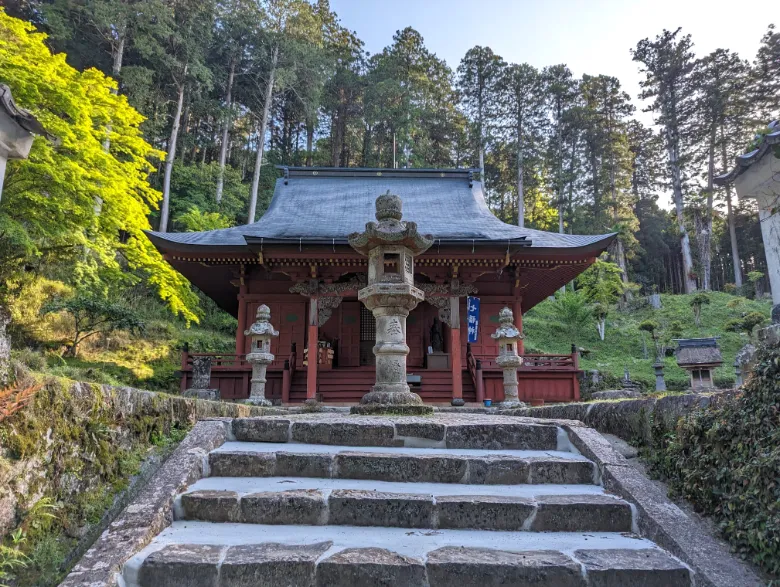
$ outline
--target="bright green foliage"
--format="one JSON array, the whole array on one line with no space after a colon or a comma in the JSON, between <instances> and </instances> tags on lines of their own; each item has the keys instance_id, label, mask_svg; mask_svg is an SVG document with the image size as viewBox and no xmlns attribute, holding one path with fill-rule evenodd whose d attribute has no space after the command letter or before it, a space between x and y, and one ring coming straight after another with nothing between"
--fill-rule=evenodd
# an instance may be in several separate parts
<instances>
[{"instance_id":1,"label":"bright green foliage","mask_svg":"<svg viewBox=\"0 0 780 587\"><path fill-rule=\"evenodd\" d=\"M557 320L558 329L564 332L567 338L564 340L569 344L577 344L582 336L586 325L590 322L591 316L591 312L588 306L587 301L579 292L570 292L568 291L564 293L558 292L553 303Z\"/></svg>"},{"instance_id":2,"label":"bright green foliage","mask_svg":"<svg viewBox=\"0 0 780 587\"><path fill-rule=\"evenodd\" d=\"M626 289L626 285L622 280L622 273L619 265L598 259L577 280L577 284L586 299L594 304L592 312L597 321L597 327L601 340L605 340L605 331L606 319L609 313L610 306L618 301Z\"/></svg>"},{"instance_id":3,"label":"bright green foliage","mask_svg":"<svg viewBox=\"0 0 780 587\"><path fill-rule=\"evenodd\" d=\"M195 321L196 299L185 279L170 267L142 233L150 227L147 217L157 206L160 194L148 184L147 177L162 154L144 140L139 127L144 118L128 104L125 97L112 94L116 83L93 68L80 72L67 65L64 54L53 55L45 44L45 35L35 32L33 27L0 11L0 80L9 85L17 102L33 112L57 141L36 137L29 160L9 162L0 211L0 230L11 237L0 248L0 280L4 285L20 267L42 261L75 267L70 272L78 278L90 274L129 285L144 275L174 312ZM103 142L109 136L111 151L104 151Z\"/></svg>"},{"instance_id":4,"label":"bright green foliage","mask_svg":"<svg viewBox=\"0 0 780 587\"><path fill-rule=\"evenodd\" d=\"M656 435L655 444L649 454L655 470L668 480L672 489L687 499L700 511L714 518L725 536L737 552L757 564L765 571L775 575L780 573L780 434L780 347L759 350L752 377L746 383L740 396L722 401L706 409L700 410L680 420L674 434Z\"/></svg>"},{"instance_id":5,"label":"bright green foliage","mask_svg":"<svg viewBox=\"0 0 780 587\"><path fill-rule=\"evenodd\" d=\"M767 320L766 316L762 313L753 311L740 318L734 319L727 322L725 326L727 330L734 332L743 332L749 335L751 335L755 327L763 325Z\"/></svg>"},{"instance_id":6,"label":"bright green foliage","mask_svg":"<svg viewBox=\"0 0 780 587\"><path fill-rule=\"evenodd\" d=\"M44 305L42 309L43 314L65 312L71 315L74 321L74 331L67 352L69 356L76 357L78 353L78 346L83 340L100 333L106 334L118 330L125 330L133 333L137 333L143 330L144 324L133 311L122 305L98 298L86 295L78 295L69 299L56 299Z\"/></svg>"},{"instance_id":7,"label":"bright green foliage","mask_svg":"<svg viewBox=\"0 0 780 587\"><path fill-rule=\"evenodd\" d=\"M588 301L609 305L617 302L625 290L625 284L621 281L621 269L614 263L598 259L588 269L577 278L577 286Z\"/></svg>"},{"instance_id":8,"label":"bright green foliage","mask_svg":"<svg viewBox=\"0 0 780 587\"><path fill-rule=\"evenodd\" d=\"M190 210L182 214L176 218L176 222L185 232L200 231L206 231L225 228L232 226L231 220L218 212L203 212L196 207L192 207Z\"/></svg>"}]
</instances>

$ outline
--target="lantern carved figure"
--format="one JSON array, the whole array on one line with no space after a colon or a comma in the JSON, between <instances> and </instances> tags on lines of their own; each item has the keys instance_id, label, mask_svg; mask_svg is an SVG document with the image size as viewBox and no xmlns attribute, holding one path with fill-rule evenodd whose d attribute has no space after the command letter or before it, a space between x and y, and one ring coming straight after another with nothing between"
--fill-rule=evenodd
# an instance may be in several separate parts
<instances>
[{"instance_id":1,"label":"lantern carved figure","mask_svg":"<svg viewBox=\"0 0 780 587\"><path fill-rule=\"evenodd\" d=\"M406 360L409 350L406 341L406 320L409 314L424 298L424 292L414 286L414 257L426 251L433 244L433 236L419 235L415 222L402 222L402 198L388 193L378 197L376 201L376 223L368 222L364 232L350 234L349 244L358 252L368 257L368 286L358 291L358 298L373 314L376 320L376 343L373 349L376 360L376 383L370 392L363 396L361 404L353 410L357 413L369 413L392 408L395 412L420 413L433 410L423 405L420 396L410 391L407 381Z\"/></svg>"},{"instance_id":2,"label":"lantern carved figure","mask_svg":"<svg viewBox=\"0 0 780 587\"><path fill-rule=\"evenodd\" d=\"M504 307L499 314L500 327L490 336L499 342L499 354L495 362L503 369L504 400L500 407L521 407L525 405L518 399L518 384L517 369L523 364L523 359L518 353L518 341L524 338L513 322L513 312L508 307Z\"/></svg>"},{"instance_id":3,"label":"lantern carved figure","mask_svg":"<svg viewBox=\"0 0 780 587\"><path fill-rule=\"evenodd\" d=\"M270 352L271 346L271 338L279 335L270 322L270 308L264 304L257 309L256 320L244 334L251 337L251 352L246 356L246 360L252 364L252 374L250 392L250 397L246 402L255 405L268 406L272 405L265 397L266 371L269 364L273 362L275 356Z\"/></svg>"}]
</instances>

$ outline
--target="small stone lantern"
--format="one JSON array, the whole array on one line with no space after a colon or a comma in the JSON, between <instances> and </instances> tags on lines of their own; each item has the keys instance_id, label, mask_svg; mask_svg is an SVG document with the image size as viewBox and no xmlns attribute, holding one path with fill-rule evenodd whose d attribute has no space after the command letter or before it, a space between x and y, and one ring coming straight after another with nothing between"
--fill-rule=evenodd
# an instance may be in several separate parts
<instances>
[{"instance_id":1,"label":"small stone lantern","mask_svg":"<svg viewBox=\"0 0 780 587\"><path fill-rule=\"evenodd\" d=\"M513 323L513 312L508 307L504 307L499 314L500 327L490 336L499 342L499 354L495 362L503 369L504 400L500 407L512 408L525 406L518 398L518 384L517 369L522 365L523 360L518 353L518 342L524 337Z\"/></svg>"},{"instance_id":2,"label":"small stone lantern","mask_svg":"<svg viewBox=\"0 0 780 587\"><path fill-rule=\"evenodd\" d=\"M368 256L368 286L358 291L358 298L373 314L376 320L376 343L373 349L376 359L376 383L370 392L363 396L360 406L353 408L354 413L371 413L391 410L397 413L419 414L432 412L431 408L423 405L420 396L412 392L407 382L406 361L409 349L406 343L406 320L409 314L424 298L424 292L414 285L414 257L426 251L433 243L433 236L418 234L416 223L402 221L402 203L401 198L388 192L376 199L376 223L368 222L364 232L349 234L349 243L359 253Z\"/></svg>"},{"instance_id":3,"label":"small stone lantern","mask_svg":"<svg viewBox=\"0 0 780 587\"><path fill-rule=\"evenodd\" d=\"M251 352L246 356L246 360L252 364L252 373L250 395L246 403L263 406L271 406L270 401L265 398L266 371L268 365L273 362L275 356L270 352L271 344L271 338L279 335L270 322L270 308L264 304L257 309L256 320L244 334L251 337Z\"/></svg>"}]
</instances>

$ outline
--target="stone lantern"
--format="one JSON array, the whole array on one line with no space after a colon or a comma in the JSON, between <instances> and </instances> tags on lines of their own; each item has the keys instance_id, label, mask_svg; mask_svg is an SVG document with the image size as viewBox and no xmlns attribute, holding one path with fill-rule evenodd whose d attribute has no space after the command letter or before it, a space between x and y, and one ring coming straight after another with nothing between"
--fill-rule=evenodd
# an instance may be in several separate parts
<instances>
[{"instance_id":1,"label":"stone lantern","mask_svg":"<svg viewBox=\"0 0 780 587\"><path fill-rule=\"evenodd\" d=\"M513 312L508 307L504 307L499 314L500 327L490 336L498 341L499 347L499 354L495 362L503 369L503 380L505 400L500 405L508 408L521 407L525 405L518 399L518 384L517 369L522 365L523 359L518 353L518 343L524 337L513 323Z\"/></svg>"},{"instance_id":2,"label":"stone lantern","mask_svg":"<svg viewBox=\"0 0 780 587\"><path fill-rule=\"evenodd\" d=\"M275 356L270 352L271 344L271 338L279 335L270 322L270 308L264 304L257 309L256 320L245 333L251 340L251 352L246 356L246 360L252 364L252 373L250 393L247 403L262 406L269 406L272 404L265 397L266 371L269 364L273 362Z\"/></svg>"},{"instance_id":3,"label":"stone lantern","mask_svg":"<svg viewBox=\"0 0 780 587\"><path fill-rule=\"evenodd\" d=\"M397 413L432 413L432 408L422 405L422 399L411 391L407 382L406 361L409 349L406 343L406 321L409 314L424 298L424 292L414 286L414 257L426 251L433 243L433 236L418 234L416 223L402 221L402 203L401 198L388 192L376 199L376 223L368 222L364 232L349 234L349 243L360 254L368 256L368 286L358 291L358 298L374 315L376 322L376 343L373 349L376 360L376 383L370 392L363 396L360 406L352 409L356 413L371 413L391 410Z\"/></svg>"}]
</instances>

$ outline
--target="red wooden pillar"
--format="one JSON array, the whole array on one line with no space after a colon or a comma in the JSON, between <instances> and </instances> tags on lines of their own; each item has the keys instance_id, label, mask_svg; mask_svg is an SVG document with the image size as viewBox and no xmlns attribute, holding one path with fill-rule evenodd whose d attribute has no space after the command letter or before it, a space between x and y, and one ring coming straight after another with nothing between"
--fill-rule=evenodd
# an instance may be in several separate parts
<instances>
[{"instance_id":1,"label":"red wooden pillar","mask_svg":"<svg viewBox=\"0 0 780 587\"><path fill-rule=\"evenodd\" d=\"M459 297L450 295L450 349L453 391L452 389L452 405L461 404L462 400L462 370L461 347L460 325L459 308Z\"/></svg>"},{"instance_id":2,"label":"red wooden pillar","mask_svg":"<svg viewBox=\"0 0 780 587\"><path fill-rule=\"evenodd\" d=\"M310 298L309 311L308 336L307 394L306 395L307 399L316 399L317 387L318 347L318 298L313 295Z\"/></svg>"},{"instance_id":3,"label":"red wooden pillar","mask_svg":"<svg viewBox=\"0 0 780 587\"><path fill-rule=\"evenodd\" d=\"M515 324L519 330L522 335L523 332L523 326L522 303L522 297L516 297L513 303L513 312ZM518 342L518 354L523 355L524 353L524 342L522 338Z\"/></svg>"}]
</instances>

